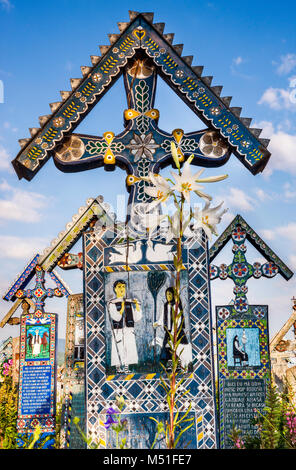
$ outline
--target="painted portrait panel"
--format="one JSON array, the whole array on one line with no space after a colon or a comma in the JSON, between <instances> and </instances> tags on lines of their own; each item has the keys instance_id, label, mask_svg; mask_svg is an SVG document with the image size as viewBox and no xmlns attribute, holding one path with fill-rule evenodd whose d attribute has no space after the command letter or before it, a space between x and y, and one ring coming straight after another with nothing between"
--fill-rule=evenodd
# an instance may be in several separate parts
<instances>
[{"instance_id":1,"label":"painted portrait panel","mask_svg":"<svg viewBox=\"0 0 296 470\"><path fill-rule=\"evenodd\" d=\"M174 281L173 275L168 271L142 271L138 272L121 272L105 273L105 301L106 307L105 312L106 346L106 374L123 373L150 373L162 371L161 363L169 368L171 358L170 349L168 344L169 338L168 332L172 332L172 310L175 304L175 298L173 289ZM191 340L189 328L188 277L187 271L183 270L181 274L181 305L182 315L179 321L180 334L181 342L177 351L181 366L188 371L192 371L192 355Z\"/></svg>"},{"instance_id":2,"label":"painted portrait panel","mask_svg":"<svg viewBox=\"0 0 296 470\"><path fill-rule=\"evenodd\" d=\"M41 324L37 325L26 325L26 353L25 360L36 360L49 359L50 355L50 324L46 324L42 325Z\"/></svg>"},{"instance_id":3,"label":"painted portrait panel","mask_svg":"<svg viewBox=\"0 0 296 470\"><path fill-rule=\"evenodd\" d=\"M261 363L260 360L259 329L258 328L226 328L227 358L228 367L259 367Z\"/></svg>"}]
</instances>

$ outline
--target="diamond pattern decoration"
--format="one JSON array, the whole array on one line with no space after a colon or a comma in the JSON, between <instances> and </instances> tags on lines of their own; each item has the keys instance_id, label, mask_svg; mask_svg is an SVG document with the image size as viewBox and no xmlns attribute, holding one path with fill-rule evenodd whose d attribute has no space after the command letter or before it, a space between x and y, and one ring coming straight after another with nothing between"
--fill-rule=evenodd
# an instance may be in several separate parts
<instances>
[{"instance_id":1,"label":"diamond pattern decoration","mask_svg":"<svg viewBox=\"0 0 296 470\"><path fill-rule=\"evenodd\" d=\"M86 233L84 235L85 269L86 338L87 363L87 375L86 379L87 393L87 434L94 442L99 436L108 446L108 435L100 423L100 418L107 408L115 404L116 396L123 396L127 404L126 413L136 415L142 413L165 413L168 409L164 391L161 385L159 374L153 374L149 378L144 374L133 374L129 379L126 375L106 376L105 366L104 293L103 264L103 247L118 243L119 235L113 239L101 233ZM208 264L206 239L204 235L186 246L189 254L188 261L190 312L191 336L193 356L193 373L188 376L182 385L184 389L189 390L186 401L181 404L183 410L191 403L196 416L197 422L201 416L203 422L196 427L199 436L198 443L199 448L216 448L215 399L213 373L211 338L209 334L211 326L209 295ZM207 425L207 439L203 439Z\"/></svg>"}]
</instances>

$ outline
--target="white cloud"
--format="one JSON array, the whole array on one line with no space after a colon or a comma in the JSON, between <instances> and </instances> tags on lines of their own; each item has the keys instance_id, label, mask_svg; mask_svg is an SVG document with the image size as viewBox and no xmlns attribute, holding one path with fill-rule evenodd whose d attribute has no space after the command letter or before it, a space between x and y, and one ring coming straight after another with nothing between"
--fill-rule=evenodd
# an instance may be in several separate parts
<instances>
[{"instance_id":1,"label":"white cloud","mask_svg":"<svg viewBox=\"0 0 296 470\"><path fill-rule=\"evenodd\" d=\"M283 75L290 73L296 66L296 54L292 53L289 53L281 57L280 59L281 61L279 65L278 63L277 72L278 74Z\"/></svg>"},{"instance_id":2,"label":"white cloud","mask_svg":"<svg viewBox=\"0 0 296 470\"><path fill-rule=\"evenodd\" d=\"M233 63L236 65L240 65L243 61L242 57L241 56L237 56L239 57L233 59Z\"/></svg>"},{"instance_id":3,"label":"white cloud","mask_svg":"<svg viewBox=\"0 0 296 470\"><path fill-rule=\"evenodd\" d=\"M13 8L13 4L9 1L11 0L0 0L0 4L2 8L8 11L9 11Z\"/></svg>"},{"instance_id":4,"label":"white cloud","mask_svg":"<svg viewBox=\"0 0 296 470\"><path fill-rule=\"evenodd\" d=\"M296 271L296 255L291 255L289 259L289 263L290 263L289 265L291 269L295 269Z\"/></svg>"},{"instance_id":5,"label":"white cloud","mask_svg":"<svg viewBox=\"0 0 296 470\"><path fill-rule=\"evenodd\" d=\"M258 199L262 202L266 201L267 200L272 200L274 197L274 195L269 194L261 188L256 188L254 191Z\"/></svg>"},{"instance_id":6,"label":"white cloud","mask_svg":"<svg viewBox=\"0 0 296 470\"><path fill-rule=\"evenodd\" d=\"M292 222L293 223L290 223L285 226L281 226L276 228L276 232L281 236L295 242L296 244L296 223Z\"/></svg>"},{"instance_id":7,"label":"white cloud","mask_svg":"<svg viewBox=\"0 0 296 470\"><path fill-rule=\"evenodd\" d=\"M3 145L0 144L0 170L7 170L11 169L11 165L10 162L11 158L8 152Z\"/></svg>"},{"instance_id":8,"label":"white cloud","mask_svg":"<svg viewBox=\"0 0 296 470\"><path fill-rule=\"evenodd\" d=\"M287 109L296 111L296 105L293 99L292 92L291 88L286 89L269 87L263 94L257 104L263 104L268 105L271 109L278 110Z\"/></svg>"},{"instance_id":9,"label":"white cloud","mask_svg":"<svg viewBox=\"0 0 296 470\"><path fill-rule=\"evenodd\" d=\"M18 130L18 128L12 126L11 122L7 121L6 120L3 124L4 129L11 130L13 132L17 132Z\"/></svg>"},{"instance_id":10,"label":"white cloud","mask_svg":"<svg viewBox=\"0 0 296 470\"><path fill-rule=\"evenodd\" d=\"M270 176L274 170L279 170L289 172L287 173L296 175L296 135L291 134L284 131L279 128L275 129L272 122L262 121L257 124L254 124L254 127L258 127L263 129L262 135L270 139L270 143L268 149L271 153L271 157L265 170L262 176Z\"/></svg>"},{"instance_id":11,"label":"white cloud","mask_svg":"<svg viewBox=\"0 0 296 470\"><path fill-rule=\"evenodd\" d=\"M40 209L46 208L48 202L47 198L40 194L19 189L14 188L8 184L4 179L0 185L0 191L4 192L4 197L0 199L0 220L16 220L30 223L39 221L41 217Z\"/></svg>"},{"instance_id":12,"label":"white cloud","mask_svg":"<svg viewBox=\"0 0 296 470\"><path fill-rule=\"evenodd\" d=\"M264 240L273 240L277 238L283 238L291 241L294 242L296 248L296 225L295 221L283 226L278 226L271 229L263 229L259 230L260 235L261 235Z\"/></svg>"},{"instance_id":13,"label":"white cloud","mask_svg":"<svg viewBox=\"0 0 296 470\"><path fill-rule=\"evenodd\" d=\"M231 187L228 193L222 196L221 199L224 200L226 206L228 206L231 210L236 209L242 210L245 211L250 211L254 210L255 200L250 196L240 189L239 188Z\"/></svg>"},{"instance_id":14,"label":"white cloud","mask_svg":"<svg viewBox=\"0 0 296 470\"><path fill-rule=\"evenodd\" d=\"M286 199L290 200L295 198L296 196L296 191L292 188L290 183L286 182L284 186L284 195Z\"/></svg>"},{"instance_id":15,"label":"white cloud","mask_svg":"<svg viewBox=\"0 0 296 470\"><path fill-rule=\"evenodd\" d=\"M47 240L40 237L32 237L28 238L13 236L6 236L0 235L0 241L1 247L0 254L0 258L19 259L28 259L38 252L38 250L42 249L46 246Z\"/></svg>"},{"instance_id":16,"label":"white cloud","mask_svg":"<svg viewBox=\"0 0 296 470\"><path fill-rule=\"evenodd\" d=\"M261 229L263 230L259 230L260 235L262 236L263 240L273 240L275 237L275 232L273 230L265 229Z\"/></svg>"}]
</instances>

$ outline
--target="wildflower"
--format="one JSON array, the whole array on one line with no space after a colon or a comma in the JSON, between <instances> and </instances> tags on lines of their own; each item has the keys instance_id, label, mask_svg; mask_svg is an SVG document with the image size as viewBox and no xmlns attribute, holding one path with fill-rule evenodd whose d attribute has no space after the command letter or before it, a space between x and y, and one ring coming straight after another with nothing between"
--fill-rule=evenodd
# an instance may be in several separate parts
<instances>
[{"instance_id":1,"label":"wildflower","mask_svg":"<svg viewBox=\"0 0 296 470\"><path fill-rule=\"evenodd\" d=\"M178 238L180 236L180 232L181 222L182 224L182 232L184 233L188 226L190 221L190 218L188 212L183 212L181 218L181 214L177 206L176 205L177 209L175 213L174 213L172 217L169 218L170 222L166 237L166 243L169 243L174 237Z\"/></svg>"},{"instance_id":2,"label":"wildflower","mask_svg":"<svg viewBox=\"0 0 296 470\"><path fill-rule=\"evenodd\" d=\"M148 238L150 239L155 230L159 227L162 221L167 217L166 215L162 215L157 212L146 212L145 214L144 212L141 222L143 225L148 231Z\"/></svg>"},{"instance_id":3,"label":"wildflower","mask_svg":"<svg viewBox=\"0 0 296 470\"><path fill-rule=\"evenodd\" d=\"M194 228L202 227L210 241L212 238L212 233L217 234L216 225L221 222L222 216L226 213L228 209L225 209L219 212L223 204L223 202L219 205L215 207L210 208L210 203L207 201L204 207L200 212L197 208L194 211L193 217L197 220L194 225Z\"/></svg>"},{"instance_id":4,"label":"wildflower","mask_svg":"<svg viewBox=\"0 0 296 470\"><path fill-rule=\"evenodd\" d=\"M118 421L113 419L113 415L114 416L116 412L117 415L117 413L113 408L109 408L107 411L107 419L105 423L104 424L105 429L109 429L112 424L118 424ZM110 410L113 410L111 414L108 413L109 409Z\"/></svg>"},{"instance_id":5,"label":"wildflower","mask_svg":"<svg viewBox=\"0 0 296 470\"><path fill-rule=\"evenodd\" d=\"M197 183L208 182L215 182L220 181L228 177L227 175L223 175L204 178L200 178L200 177L204 170L203 168L194 174L191 173L190 163L191 163L194 156L192 154L184 164L181 174L177 174L171 171L171 173L177 183L172 187L172 190L176 190L182 194L187 202L190 203L190 194L193 190L199 197L212 201L212 197L205 193L200 190L203 189L203 186Z\"/></svg>"},{"instance_id":6,"label":"wildflower","mask_svg":"<svg viewBox=\"0 0 296 470\"><path fill-rule=\"evenodd\" d=\"M150 196L154 198L154 207L160 203L164 203L172 193L172 189L168 181L159 174L154 174L150 172L148 178L145 178L146 181L153 184L153 186L149 186L145 187L145 192Z\"/></svg>"},{"instance_id":7,"label":"wildflower","mask_svg":"<svg viewBox=\"0 0 296 470\"><path fill-rule=\"evenodd\" d=\"M184 164L182 173L180 175L175 173L171 171L171 173L177 183L171 188L181 193L184 197L187 202L190 203L190 193L193 191L201 197L211 200L211 196L207 195L200 190L204 187L199 184L198 185L196 181L203 171L203 169L199 170L197 173L193 174L191 173L190 164L190 158Z\"/></svg>"}]
</instances>

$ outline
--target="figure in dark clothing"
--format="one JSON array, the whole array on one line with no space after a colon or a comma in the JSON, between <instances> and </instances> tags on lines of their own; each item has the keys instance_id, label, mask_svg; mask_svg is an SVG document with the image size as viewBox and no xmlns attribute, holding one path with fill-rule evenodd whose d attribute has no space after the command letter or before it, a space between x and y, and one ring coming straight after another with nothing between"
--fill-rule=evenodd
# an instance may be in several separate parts
<instances>
[{"instance_id":1,"label":"figure in dark clothing","mask_svg":"<svg viewBox=\"0 0 296 470\"><path fill-rule=\"evenodd\" d=\"M162 348L160 356L160 361L165 362L171 359L171 350L169 344L169 333L173 335L173 314L176 304L176 300L173 287L167 288L165 293L166 299L162 313L154 327L162 327L165 331L162 343ZM180 361L180 365L185 369L192 360L192 349L185 332L185 325L183 309L181 300L180 299L178 310L181 314L177 326L179 334L178 335L178 340L181 339L180 343L177 348L177 355ZM158 337L156 342L160 343L160 338Z\"/></svg>"},{"instance_id":2,"label":"figure in dark clothing","mask_svg":"<svg viewBox=\"0 0 296 470\"><path fill-rule=\"evenodd\" d=\"M237 335L236 335L233 340L233 352L234 364L236 359L237 359L241 362L248 362L248 354L244 351L242 349L239 343L239 340Z\"/></svg>"}]
</instances>

